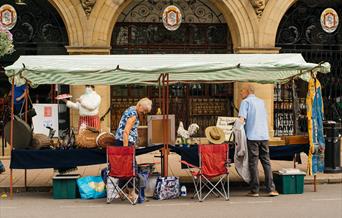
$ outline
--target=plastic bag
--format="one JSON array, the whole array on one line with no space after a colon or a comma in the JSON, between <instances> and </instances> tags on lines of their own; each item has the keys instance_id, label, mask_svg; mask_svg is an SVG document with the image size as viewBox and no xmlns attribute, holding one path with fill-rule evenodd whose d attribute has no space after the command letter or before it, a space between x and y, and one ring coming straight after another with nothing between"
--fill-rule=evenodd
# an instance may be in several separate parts
<instances>
[{"instance_id":1,"label":"plastic bag","mask_svg":"<svg viewBox=\"0 0 342 218\"><path fill-rule=\"evenodd\" d=\"M154 198L159 200L163 200L170 199L178 198L180 194L180 189L179 178L177 177L158 177L157 179L156 186L154 194Z\"/></svg>"},{"instance_id":2,"label":"plastic bag","mask_svg":"<svg viewBox=\"0 0 342 218\"><path fill-rule=\"evenodd\" d=\"M102 179L101 176L88 176L80 178L77 181L77 183L80 193L81 198L84 199L93 199L102 198L106 197L106 193L105 184Z\"/></svg>"}]
</instances>

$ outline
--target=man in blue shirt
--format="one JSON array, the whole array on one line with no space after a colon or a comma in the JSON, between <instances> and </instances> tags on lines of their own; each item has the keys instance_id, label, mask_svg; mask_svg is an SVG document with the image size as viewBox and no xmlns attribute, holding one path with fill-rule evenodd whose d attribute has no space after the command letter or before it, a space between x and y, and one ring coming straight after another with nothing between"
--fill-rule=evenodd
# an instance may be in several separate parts
<instances>
[{"instance_id":1,"label":"man in blue shirt","mask_svg":"<svg viewBox=\"0 0 342 218\"><path fill-rule=\"evenodd\" d=\"M251 190L248 194L249 196L258 197L259 195L259 186L258 163L259 158L264 169L266 190L269 196L278 196L279 194L275 190L275 186L273 182L272 169L271 170L269 151L268 143L269 137L268 131L267 114L265 107L264 101L254 95L254 87L250 85L245 85L241 90L240 94L243 99L240 106L239 115L240 121L245 124L245 128L247 139L248 153L248 157L250 173L251 177L250 186Z\"/></svg>"}]
</instances>

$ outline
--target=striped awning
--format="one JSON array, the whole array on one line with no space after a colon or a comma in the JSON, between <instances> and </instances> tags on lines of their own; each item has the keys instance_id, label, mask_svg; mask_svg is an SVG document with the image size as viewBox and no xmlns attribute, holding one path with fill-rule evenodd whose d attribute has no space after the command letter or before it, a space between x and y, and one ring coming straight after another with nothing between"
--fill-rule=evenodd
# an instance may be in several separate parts
<instances>
[{"instance_id":1,"label":"striped awning","mask_svg":"<svg viewBox=\"0 0 342 218\"><path fill-rule=\"evenodd\" d=\"M12 65L5 68L7 77L19 76L37 85L42 84L55 84L78 85L90 84L99 85L109 85L144 84L149 85L157 84L158 77L162 73L169 73L170 81L176 83L196 83L200 82L221 83L240 81L241 82L250 82L267 83L286 82L291 79L299 76L304 77L308 75L311 71L326 73L330 72L330 64L325 62L320 64L311 63L307 63L304 59L301 54L164 54L156 55L72 55L50 56L22 56Z\"/></svg>"}]
</instances>

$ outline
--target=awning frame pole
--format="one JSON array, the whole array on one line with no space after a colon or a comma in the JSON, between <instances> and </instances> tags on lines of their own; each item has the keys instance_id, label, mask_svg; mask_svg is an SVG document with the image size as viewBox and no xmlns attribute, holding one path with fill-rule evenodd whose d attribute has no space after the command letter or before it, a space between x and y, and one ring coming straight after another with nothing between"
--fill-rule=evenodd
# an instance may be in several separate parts
<instances>
[{"instance_id":1,"label":"awning frame pole","mask_svg":"<svg viewBox=\"0 0 342 218\"><path fill-rule=\"evenodd\" d=\"M159 84L159 88L161 85L161 97L159 94L159 100L161 105L162 113L163 119L162 117L163 131L163 144L164 146L162 150L162 176L167 177L168 175L168 159L169 149L168 145L169 133L169 85L169 74L167 73L161 73L158 79Z\"/></svg>"},{"instance_id":2,"label":"awning frame pole","mask_svg":"<svg viewBox=\"0 0 342 218\"><path fill-rule=\"evenodd\" d=\"M13 141L13 134L14 128L13 130L14 122L14 75L12 78L11 98L11 118L10 135L10 146L9 144L10 152L10 157L12 157ZM13 171L11 167L10 172L10 199L13 199Z\"/></svg>"}]
</instances>

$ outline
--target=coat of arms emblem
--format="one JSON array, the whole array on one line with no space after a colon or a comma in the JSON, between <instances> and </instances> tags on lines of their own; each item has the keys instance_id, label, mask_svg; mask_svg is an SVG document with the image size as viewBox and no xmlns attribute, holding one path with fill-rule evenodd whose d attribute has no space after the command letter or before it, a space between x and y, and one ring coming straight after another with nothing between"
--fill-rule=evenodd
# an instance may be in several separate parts
<instances>
[{"instance_id":1,"label":"coat of arms emblem","mask_svg":"<svg viewBox=\"0 0 342 218\"><path fill-rule=\"evenodd\" d=\"M8 4L5 4L0 7L0 20L1 26L8 30L11 30L15 25L17 21L17 15L16 11L14 7Z\"/></svg>"},{"instance_id":2,"label":"coat of arms emblem","mask_svg":"<svg viewBox=\"0 0 342 218\"><path fill-rule=\"evenodd\" d=\"M166 29L171 30L169 31L174 31L178 29L180 25L182 20L182 16L181 12L178 7L174 6L175 5L171 5L167 7L166 7L163 13L163 23Z\"/></svg>"},{"instance_id":3,"label":"coat of arms emblem","mask_svg":"<svg viewBox=\"0 0 342 218\"><path fill-rule=\"evenodd\" d=\"M338 15L335 10L331 8L328 8L324 10L321 15L321 25L324 31L328 33L330 33L334 32L337 28L339 23L339 19Z\"/></svg>"}]
</instances>

